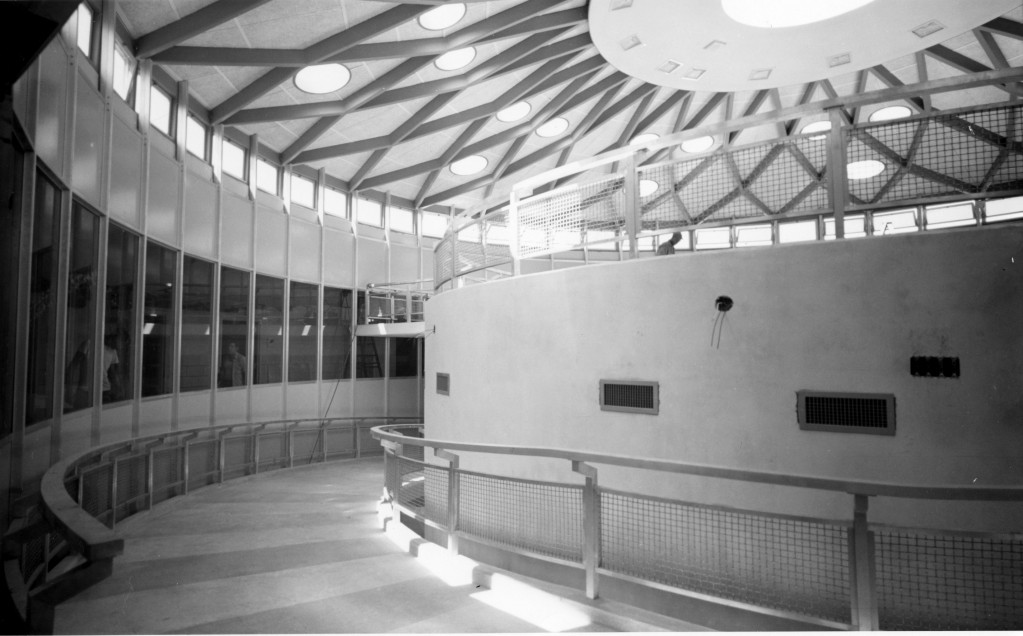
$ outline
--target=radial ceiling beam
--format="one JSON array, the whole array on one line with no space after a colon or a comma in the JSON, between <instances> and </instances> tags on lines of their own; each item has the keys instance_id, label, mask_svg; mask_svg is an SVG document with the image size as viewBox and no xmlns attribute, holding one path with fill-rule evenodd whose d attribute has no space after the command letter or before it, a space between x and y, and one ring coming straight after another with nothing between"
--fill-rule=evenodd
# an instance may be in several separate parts
<instances>
[{"instance_id":1,"label":"radial ceiling beam","mask_svg":"<svg viewBox=\"0 0 1023 636\"><path fill-rule=\"evenodd\" d=\"M754 114L760 110L770 94L767 88L757 91L751 99L744 112L744 116L748 116ZM736 140L746 129L742 129L729 133L728 138L728 143L733 144Z\"/></svg>"},{"instance_id":2,"label":"radial ceiling beam","mask_svg":"<svg viewBox=\"0 0 1023 636\"><path fill-rule=\"evenodd\" d=\"M857 73L857 79L854 94L862 94L865 92L869 74L867 70L863 69ZM859 122L861 106L854 106L851 111L851 122L854 124Z\"/></svg>"},{"instance_id":3,"label":"radial ceiling beam","mask_svg":"<svg viewBox=\"0 0 1023 636\"><path fill-rule=\"evenodd\" d=\"M906 85L893 74L889 69L882 65L877 65L869 69L886 87L896 87ZM905 100L914 111L921 112L925 110L925 105L923 100L919 97L912 97Z\"/></svg>"},{"instance_id":4,"label":"radial ceiling beam","mask_svg":"<svg viewBox=\"0 0 1023 636\"><path fill-rule=\"evenodd\" d=\"M818 82L812 81L805 85L804 89L796 105L803 105L809 102L816 91ZM795 119L784 122L785 135L788 136L793 134L800 121L799 119Z\"/></svg>"},{"instance_id":5,"label":"radial ceiling beam","mask_svg":"<svg viewBox=\"0 0 1023 636\"><path fill-rule=\"evenodd\" d=\"M441 167L433 170L428 174L414 200L416 209L423 207L423 201L444 167L450 166L454 159L477 133L486 125L488 118L481 118L471 123L444 152L439 159Z\"/></svg>"},{"instance_id":6,"label":"radial ceiling beam","mask_svg":"<svg viewBox=\"0 0 1023 636\"><path fill-rule=\"evenodd\" d=\"M426 5L399 5L364 21L340 33L336 34L306 48L303 52L309 63L315 63L340 52L365 40L385 32L414 18L428 9ZM261 97L292 77L296 72L294 67L279 66L271 69L226 100L212 109L210 115L212 124L224 123L226 119L257 99Z\"/></svg>"},{"instance_id":7,"label":"radial ceiling beam","mask_svg":"<svg viewBox=\"0 0 1023 636\"><path fill-rule=\"evenodd\" d=\"M689 106L692 102L694 93L686 90L670 133L672 135L681 131L685 123L688 113ZM656 163L662 160L671 154L673 148L667 147L654 152L643 161L641 165L648 165Z\"/></svg>"},{"instance_id":8,"label":"radial ceiling beam","mask_svg":"<svg viewBox=\"0 0 1023 636\"><path fill-rule=\"evenodd\" d=\"M1023 40L1023 23L1008 19L1003 17L998 17L984 24L980 28L987 31L1021 40Z\"/></svg>"},{"instance_id":9,"label":"radial ceiling beam","mask_svg":"<svg viewBox=\"0 0 1023 636\"><path fill-rule=\"evenodd\" d=\"M934 45L924 50L928 55L941 62L968 74L974 74L994 70L989 67L943 45ZM1003 84L994 86L1017 96L1021 93L1014 84Z\"/></svg>"},{"instance_id":10,"label":"radial ceiling beam","mask_svg":"<svg viewBox=\"0 0 1023 636\"><path fill-rule=\"evenodd\" d=\"M218 0L171 23L142 36L136 40L135 55L141 59L149 58L156 54L215 27L270 1L268 0Z\"/></svg>"}]
</instances>

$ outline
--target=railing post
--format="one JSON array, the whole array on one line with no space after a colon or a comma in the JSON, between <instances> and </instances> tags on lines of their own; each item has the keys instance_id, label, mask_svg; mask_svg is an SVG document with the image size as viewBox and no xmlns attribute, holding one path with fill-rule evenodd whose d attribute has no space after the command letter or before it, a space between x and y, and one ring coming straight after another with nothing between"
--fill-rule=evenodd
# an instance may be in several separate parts
<instances>
[{"instance_id":1,"label":"railing post","mask_svg":"<svg viewBox=\"0 0 1023 636\"><path fill-rule=\"evenodd\" d=\"M434 449L434 456L449 462L447 502L448 550L456 556L459 552L457 532L459 515L459 456L443 449Z\"/></svg>"},{"instance_id":2,"label":"railing post","mask_svg":"<svg viewBox=\"0 0 1023 636\"><path fill-rule=\"evenodd\" d=\"M147 464L146 473L147 471L146 483L147 505L147 510L151 510L153 503L154 467L153 469L154 459L154 452L151 448L147 454L146 460Z\"/></svg>"},{"instance_id":3,"label":"railing post","mask_svg":"<svg viewBox=\"0 0 1023 636\"><path fill-rule=\"evenodd\" d=\"M519 195L517 191L513 189L509 196L508 226L509 238L509 249L512 260L512 276L517 276L521 275L520 258L519 223Z\"/></svg>"},{"instance_id":4,"label":"railing post","mask_svg":"<svg viewBox=\"0 0 1023 636\"><path fill-rule=\"evenodd\" d=\"M114 528L116 521L117 495L117 462L116 457L111 460L112 465L111 474L110 497L110 511L111 515L110 522L110 528Z\"/></svg>"},{"instance_id":5,"label":"railing post","mask_svg":"<svg viewBox=\"0 0 1023 636\"><path fill-rule=\"evenodd\" d=\"M355 458L361 458L361 442L359 432L359 424L360 420L355 420L353 423L353 447L355 455Z\"/></svg>"},{"instance_id":6,"label":"railing post","mask_svg":"<svg viewBox=\"0 0 1023 636\"><path fill-rule=\"evenodd\" d=\"M635 154L631 154L622 161L624 173L623 195L625 202L624 217L625 227L629 240L629 259L637 259L639 254L637 236L640 230L639 215L639 195L638 178Z\"/></svg>"},{"instance_id":7,"label":"railing post","mask_svg":"<svg viewBox=\"0 0 1023 636\"><path fill-rule=\"evenodd\" d=\"M600 497L597 480L597 469L593 466L577 460L572 460L572 471L585 476L585 483L583 493L583 527L584 535L583 558L586 580L586 596L591 599L597 598L599 593L598 586L598 570L601 558L601 510Z\"/></svg>"},{"instance_id":8,"label":"railing post","mask_svg":"<svg viewBox=\"0 0 1023 636\"><path fill-rule=\"evenodd\" d=\"M184 445L180 447L182 450L182 456L181 460L182 464L182 494L187 495L189 487L189 474L190 468L189 455L189 451L191 443L190 441L186 441Z\"/></svg>"},{"instance_id":9,"label":"railing post","mask_svg":"<svg viewBox=\"0 0 1023 636\"><path fill-rule=\"evenodd\" d=\"M260 459L259 452L259 429L255 429L250 432L253 447L251 457L254 475L259 472L259 463Z\"/></svg>"},{"instance_id":10,"label":"railing post","mask_svg":"<svg viewBox=\"0 0 1023 636\"><path fill-rule=\"evenodd\" d=\"M226 432L222 432L218 437L218 479L219 483L224 483L224 476L226 461Z\"/></svg>"},{"instance_id":11,"label":"railing post","mask_svg":"<svg viewBox=\"0 0 1023 636\"><path fill-rule=\"evenodd\" d=\"M845 209L849 203L846 157L846 141L848 136L845 127L845 121L842 108L836 107L828 110L831 127L827 135L828 144L826 176L828 187L828 194L834 217L836 239L843 239L845 235L844 226Z\"/></svg>"},{"instance_id":12,"label":"railing post","mask_svg":"<svg viewBox=\"0 0 1023 636\"><path fill-rule=\"evenodd\" d=\"M302 422L299 422L286 429L286 442L288 458L288 468L292 468L294 465L293 440L294 436L294 427Z\"/></svg>"},{"instance_id":13,"label":"railing post","mask_svg":"<svg viewBox=\"0 0 1023 636\"><path fill-rule=\"evenodd\" d=\"M874 534L869 529L867 521L868 496L857 494L854 501L854 516L853 525L849 537L851 586L850 584L852 623L855 628L862 631L874 631L879 629L874 552Z\"/></svg>"}]
</instances>

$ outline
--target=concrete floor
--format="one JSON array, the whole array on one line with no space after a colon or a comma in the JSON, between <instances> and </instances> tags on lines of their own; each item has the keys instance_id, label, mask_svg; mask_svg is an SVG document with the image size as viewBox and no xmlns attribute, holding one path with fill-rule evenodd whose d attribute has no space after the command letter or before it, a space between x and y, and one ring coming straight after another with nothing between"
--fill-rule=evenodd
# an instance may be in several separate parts
<instances>
[{"instance_id":1,"label":"concrete floor","mask_svg":"<svg viewBox=\"0 0 1023 636\"><path fill-rule=\"evenodd\" d=\"M113 575L57 608L55 633L306 633L611 631L624 623L583 617L567 605L558 603L538 615L535 598L493 597L497 592L469 582L447 583L420 558L414 558L392 532L383 532L376 505L383 483L383 459L371 458L270 473L207 487L185 497L176 498L118 524L116 530L125 540L125 553L115 560Z\"/></svg>"}]
</instances>

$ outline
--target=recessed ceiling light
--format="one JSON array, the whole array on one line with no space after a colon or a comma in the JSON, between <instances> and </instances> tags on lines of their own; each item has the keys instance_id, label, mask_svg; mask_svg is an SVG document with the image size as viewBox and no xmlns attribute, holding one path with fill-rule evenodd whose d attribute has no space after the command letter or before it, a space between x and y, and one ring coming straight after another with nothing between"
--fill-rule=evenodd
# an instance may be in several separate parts
<instances>
[{"instance_id":1,"label":"recessed ceiling light","mask_svg":"<svg viewBox=\"0 0 1023 636\"><path fill-rule=\"evenodd\" d=\"M646 144L655 140L659 138L659 135L656 133L643 133L634 137L629 141L629 145Z\"/></svg>"},{"instance_id":2,"label":"recessed ceiling light","mask_svg":"<svg viewBox=\"0 0 1023 636\"><path fill-rule=\"evenodd\" d=\"M471 46L446 52L434 61L435 65L441 70L446 71L451 71L460 69L470 64L475 57L476 53L476 49Z\"/></svg>"},{"instance_id":3,"label":"recessed ceiling light","mask_svg":"<svg viewBox=\"0 0 1023 636\"><path fill-rule=\"evenodd\" d=\"M547 138L559 135L566 131L570 123L565 119L561 117L557 117L548 121L539 127L535 131L538 136Z\"/></svg>"},{"instance_id":4,"label":"recessed ceiling light","mask_svg":"<svg viewBox=\"0 0 1023 636\"><path fill-rule=\"evenodd\" d=\"M887 121L907 117L911 115L912 111L906 106L897 105L885 107L871 113L868 119L871 122Z\"/></svg>"},{"instance_id":5,"label":"recessed ceiling light","mask_svg":"<svg viewBox=\"0 0 1023 636\"><path fill-rule=\"evenodd\" d=\"M711 136L705 136L683 141L679 146L682 151L688 153L699 153L707 150L714 145L714 138Z\"/></svg>"},{"instance_id":6,"label":"recessed ceiling light","mask_svg":"<svg viewBox=\"0 0 1023 636\"><path fill-rule=\"evenodd\" d=\"M622 49L626 51L631 49L642 45L642 41L640 39L637 35L634 34L622 39L619 43Z\"/></svg>"},{"instance_id":7,"label":"recessed ceiling light","mask_svg":"<svg viewBox=\"0 0 1023 636\"><path fill-rule=\"evenodd\" d=\"M764 80L768 79L773 69L754 69L749 76L749 80Z\"/></svg>"},{"instance_id":8,"label":"recessed ceiling light","mask_svg":"<svg viewBox=\"0 0 1023 636\"><path fill-rule=\"evenodd\" d=\"M944 29L944 25L936 20L931 20L913 29L912 32L921 38L923 38Z\"/></svg>"},{"instance_id":9,"label":"recessed ceiling light","mask_svg":"<svg viewBox=\"0 0 1023 636\"><path fill-rule=\"evenodd\" d=\"M827 58L827 63L829 68L832 68L848 64L851 62L851 53L842 53Z\"/></svg>"},{"instance_id":10,"label":"recessed ceiling light","mask_svg":"<svg viewBox=\"0 0 1023 636\"><path fill-rule=\"evenodd\" d=\"M763 28L778 28L798 26L822 21L842 15L872 2L874 0L829 0L825 2L818 0L721 0L722 9L731 19L748 26Z\"/></svg>"},{"instance_id":11,"label":"recessed ceiling light","mask_svg":"<svg viewBox=\"0 0 1023 636\"><path fill-rule=\"evenodd\" d=\"M344 65L335 63L308 66L300 70L294 77L294 83L302 91L313 94L323 94L336 91L345 86L350 80L350 72Z\"/></svg>"},{"instance_id":12,"label":"recessed ceiling light","mask_svg":"<svg viewBox=\"0 0 1023 636\"><path fill-rule=\"evenodd\" d=\"M817 121L806 124L800 131L800 134L804 134L821 133L826 132L831 130L831 121ZM809 138L811 140L818 141L826 138L822 133Z\"/></svg>"},{"instance_id":13,"label":"recessed ceiling light","mask_svg":"<svg viewBox=\"0 0 1023 636\"><path fill-rule=\"evenodd\" d=\"M629 8L633 5L633 0L611 0L611 10L614 11L622 9Z\"/></svg>"},{"instance_id":14,"label":"recessed ceiling light","mask_svg":"<svg viewBox=\"0 0 1023 636\"><path fill-rule=\"evenodd\" d=\"M704 69L694 68L685 72L683 75L684 79L697 80L707 71Z\"/></svg>"},{"instance_id":15,"label":"recessed ceiling light","mask_svg":"<svg viewBox=\"0 0 1023 636\"><path fill-rule=\"evenodd\" d=\"M484 157L480 155L471 155L454 162L449 167L450 171L455 174L461 176L467 176L476 174L485 169L488 164L488 160Z\"/></svg>"},{"instance_id":16,"label":"recessed ceiling light","mask_svg":"<svg viewBox=\"0 0 1023 636\"><path fill-rule=\"evenodd\" d=\"M498 120L508 123L520 120L527 116L531 109L530 104L526 101L519 101L499 111L496 116Z\"/></svg>"},{"instance_id":17,"label":"recessed ceiling light","mask_svg":"<svg viewBox=\"0 0 1023 636\"><path fill-rule=\"evenodd\" d=\"M725 42L717 40L713 40L704 46L704 50L711 51L716 51L724 47L726 44Z\"/></svg>"},{"instance_id":18,"label":"recessed ceiling light","mask_svg":"<svg viewBox=\"0 0 1023 636\"><path fill-rule=\"evenodd\" d=\"M466 10L464 3L453 3L450 4L438 6L420 15L418 19L420 26L428 30L442 30L451 27L464 17Z\"/></svg>"},{"instance_id":19,"label":"recessed ceiling light","mask_svg":"<svg viewBox=\"0 0 1023 636\"><path fill-rule=\"evenodd\" d=\"M880 174L885 170L885 166L882 162L875 160L864 160L847 164L847 178L853 180L858 180L871 178Z\"/></svg>"},{"instance_id":20,"label":"recessed ceiling light","mask_svg":"<svg viewBox=\"0 0 1023 636\"><path fill-rule=\"evenodd\" d=\"M646 197L656 192L659 188L659 183L653 180L643 179L639 183L639 191L641 197Z\"/></svg>"},{"instance_id":21,"label":"recessed ceiling light","mask_svg":"<svg viewBox=\"0 0 1023 636\"><path fill-rule=\"evenodd\" d=\"M681 64L673 60L669 60L657 68L660 71L669 74L673 72L679 68Z\"/></svg>"}]
</instances>

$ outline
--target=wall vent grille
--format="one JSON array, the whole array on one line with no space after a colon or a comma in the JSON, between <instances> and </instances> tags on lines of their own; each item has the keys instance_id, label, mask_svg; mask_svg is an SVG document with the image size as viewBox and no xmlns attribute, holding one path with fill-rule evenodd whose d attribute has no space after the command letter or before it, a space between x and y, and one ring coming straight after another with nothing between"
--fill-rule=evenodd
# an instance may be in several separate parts
<instances>
[{"instance_id":1,"label":"wall vent grille","mask_svg":"<svg viewBox=\"0 0 1023 636\"><path fill-rule=\"evenodd\" d=\"M446 373L438 373L436 375L436 393L443 395L450 395L450 375Z\"/></svg>"},{"instance_id":2,"label":"wall vent grille","mask_svg":"<svg viewBox=\"0 0 1023 636\"><path fill-rule=\"evenodd\" d=\"M654 414L658 414L659 406L659 386L658 382L642 381L600 380L600 404L601 410L609 411Z\"/></svg>"},{"instance_id":3,"label":"wall vent grille","mask_svg":"<svg viewBox=\"0 0 1023 636\"><path fill-rule=\"evenodd\" d=\"M890 435L895 435L895 397L890 394L871 394L797 391L797 411L800 428L804 430L826 431Z\"/></svg>"}]
</instances>

